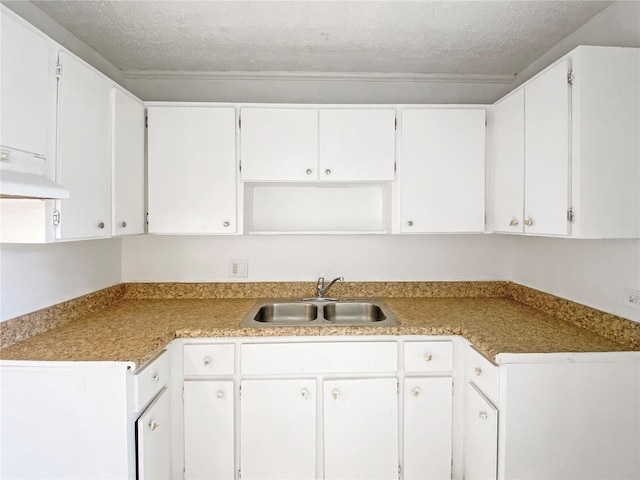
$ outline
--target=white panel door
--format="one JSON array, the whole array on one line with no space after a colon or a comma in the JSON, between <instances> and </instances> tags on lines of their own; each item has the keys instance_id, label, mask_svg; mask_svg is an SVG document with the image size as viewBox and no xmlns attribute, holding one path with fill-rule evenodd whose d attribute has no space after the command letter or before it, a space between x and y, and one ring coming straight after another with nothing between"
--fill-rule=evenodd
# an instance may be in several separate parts
<instances>
[{"instance_id":1,"label":"white panel door","mask_svg":"<svg viewBox=\"0 0 640 480\"><path fill-rule=\"evenodd\" d=\"M148 189L149 233L185 234L232 233L236 231L236 168L235 145L235 112L234 108L214 107L167 107L156 106L148 108Z\"/></svg>"},{"instance_id":2,"label":"white panel door","mask_svg":"<svg viewBox=\"0 0 640 480\"><path fill-rule=\"evenodd\" d=\"M47 156L47 146L50 133L55 131L51 122L55 104L55 76L53 70L53 59L50 53L50 42L42 35L37 33L3 10L0 14L0 73L2 89L0 107L0 145Z\"/></svg>"},{"instance_id":3,"label":"white panel door","mask_svg":"<svg viewBox=\"0 0 640 480\"><path fill-rule=\"evenodd\" d=\"M524 113L524 89L520 89L494 106L494 156L493 175L494 179L493 204L493 223L495 231L511 233L522 232L524 227L523 219L524 203L524 164L525 147L524 138L525 134Z\"/></svg>"},{"instance_id":4,"label":"white panel door","mask_svg":"<svg viewBox=\"0 0 640 480\"><path fill-rule=\"evenodd\" d=\"M319 111L319 179L327 181L376 181L393 180L395 176L395 109L328 109Z\"/></svg>"},{"instance_id":5,"label":"white panel door","mask_svg":"<svg viewBox=\"0 0 640 480\"><path fill-rule=\"evenodd\" d=\"M487 480L496 479L497 475L498 429L498 411L493 405L473 384L469 384L466 392L464 463L464 480Z\"/></svg>"},{"instance_id":6,"label":"white panel door","mask_svg":"<svg viewBox=\"0 0 640 480\"><path fill-rule=\"evenodd\" d=\"M142 234L145 230L145 110L142 103L118 89L112 88L112 111L113 119L112 132L112 226L114 235Z\"/></svg>"},{"instance_id":7,"label":"white panel door","mask_svg":"<svg viewBox=\"0 0 640 480\"><path fill-rule=\"evenodd\" d=\"M401 231L405 233L437 233L484 232L485 194L485 111L481 109L407 109L402 112L401 211Z\"/></svg>"},{"instance_id":8,"label":"white panel door","mask_svg":"<svg viewBox=\"0 0 640 480\"><path fill-rule=\"evenodd\" d=\"M241 155L242 167L241 176L244 181L317 181L318 149L318 110L309 108L301 109L269 108L242 108L241 113Z\"/></svg>"},{"instance_id":9,"label":"white panel door","mask_svg":"<svg viewBox=\"0 0 640 480\"><path fill-rule=\"evenodd\" d=\"M382 379L359 379L329 380L324 382L323 390L324 412L323 418L324 430L324 470L326 479L364 480L383 479L397 480L399 463L398 448L398 399L396 378L384 378Z\"/></svg>"},{"instance_id":10,"label":"white panel door","mask_svg":"<svg viewBox=\"0 0 640 480\"><path fill-rule=\"evenodd\" d=\"M451 477L452 433L452 377L434 377L432 378L406 378L404 388L404 451L403 476L405 480L447 479Z\"/></svg>"},{"instance_id":11,"label":"white panel door","mask_svg":"<svg viewBox=\"0 0 640 480\"><path fill-rule=\"evenodd\" d=\"M525 233L567 235L568 231L567 210L569 205L570 139L570 93L567 77L570 67L568 60L564 60L525 86Z\"/></svg>"},{"instance_id":12,"label":"white panel door","mask_svg":"<svg viewBox=\"0 0 640 480\"><path fill-rule=\"evenodd\" d=\"M138 471L137 480L165 480L171 478L171 432L170 397L165 388L136 422L137 438Z\"/></svg>"},{"instance_id":13,"label":"white panel door","mask_svg":"<svg viewBox=\"0 0 640 480\"><path fill-rule=\"evenodd\" d=\"M271 479L275 480L288 479L315 479L316 472L316 384L314 379L283 379L281 380L243 380L241 386L241 421L240 456L242 479Z\"/></svg>"},{"instance_id":14,"label":"white panel door","mask_svg":"<svg viewBox=\"0 0 640 480\"><path fill-rule=\"evenodd\" d=\"M58 88L58 181L70 190L70 198L58 201L61 217L56 236L61 239L75 239L109 237L111 233L111 171L110 167L111 145L111 102L110 98L111 86L108 80L99 74L91 67L65 52L60 52L59 61L62 66L62 74Z\"/></svg>"},{"instance_id":15,"label":"white panel door","mask_svg":"<svg viewBox=\"0 0 640 480\"><path fill-rule=\"evenodd\" d=\"M205 381L193 380L184 382L184 443L185 465L185 479L190 480L194 479L211 480L234 479L234 392L233 381L229 380L220 381Z\"/></svg>"}]
</instances>

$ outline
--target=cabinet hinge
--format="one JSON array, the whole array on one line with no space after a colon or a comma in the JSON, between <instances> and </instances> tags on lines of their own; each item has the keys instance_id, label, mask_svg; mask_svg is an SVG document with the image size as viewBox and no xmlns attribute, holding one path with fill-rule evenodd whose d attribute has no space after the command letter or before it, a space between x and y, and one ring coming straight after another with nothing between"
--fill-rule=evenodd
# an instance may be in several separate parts
<instances>
[{"instance_id":1,"label":"cabinet hinge","mask_svg":"<svg viewBox=\"0 0 640 480\"><path fill-rule=\"evenodd\" d=\"M56 63L55 70L55 76L58 81L61 78L62 74L62 64L60 63Z\"/></svg>"},{"instance_id":2,"label":"cabinet hinge","mask_svg":"<svg viewBox=\"0 0 640 480\"><path fill-rule=\"evenodd\" d=\"M149 212L146 212L146 224L149 225Z\"/></svg>"},{"instance_id":3,"label":"cabinet hinge","mask_svg":"<svg viewBox=\"0 0 640 480\"><path fill-rule=\"evenodd\" d=\"M567 210L567 221L569 222L573 222L575 218L575 215L574 210L572 207Z\"/></svg>"},{"instance_id":4,"label":"cabinet hinge","mask_svg":"<svg viewBox=\"0 0 640 480\"><path fill-rule=\"evenodd\" d=\"M52 215L52 222L54 226L56 226L60 225L61 216L60 211L56 209L57 210L53 210Z\"/></svg>"},{"instance_id":5,"label":"cabinet hinge","mask_svg":"<svg viewBox=\"0 0 640 480\"><path fill-rule=\"evenodd\" d=\"M400 384L401 383L397 382L397 396L401 395L400 394Z\"/></svg>"},{"instance_id":6,"label":"cabinet hinge","mask_svg":"<svg viewBox=\"0 0 640 480\"><path fill-rule=\"evenodd\" d=\"M239 397L241 400L242 396L242 391L241 386L238 387L239 393Z\"/></svg>"},{"instance_id":7,"label":"cabinet hinge","mask_svg":"<svg viewBox=\"0 0 640 480\"><path fill-rule=\"evenodd\" d=\"M238 123L240 130L241 128L241 116L239 116L238 119Z\"/></svg>"},{"instance_id":8,"label":"cabinet hinge","mask_svg":"<svg viewBox=\"0 0 640 480\"><path fill-rule=\"evenodd\" d=\"M397 121L397 117L395 117L394 120L394 129L397 130L398 123Z\"/></svg>"},{"instance_id":9,"label":"cabinet hinge","mask_svg":"<svg viewBox=\"0 0 640 480\"><path fill-rule=\"evenodd\" d=\"M239 469L238 472L238 479L241 479L241 469Z\"/></svg>"},{"instance_id":10,"label":"cabinet hinge","mask_svg":"<svg viewBox=\"0 0 640 480\"><path fill-rule=\"evenodd\" d=\"M181 390L181 397L184 402L184 385Z\"/></svg>"},{"instance_id":11,"label":"cabinet hinge","mask_svg":"<svg viewBox=\"0 0 640 480\"><path fill-rule=\"evenodd\" d=\"M397 163L398 162L394 161L394 173L398 172L397 171Z\"/></svg>"},{"instance_id":12,"label":"cabinet hinge","mask_svg":"<svg viewBox=\"0 0 640 480\"><path fill-rule=\"evenodd\" d=\"M242 169L242 163L243 162L239 161L239 170L241 173Z\"/></svg>"},{"instance_id":13,"label":"cabinet hinge","mask_svg":"<svg viewBox=\"0 0 640 480\"><path fill-rule=\"evenodd\" d=\"M145 128L148 128L148 116L145 116Z\"/></svg>"},{"instance_id":14,"label":"cabinet hinge","mask_svg":"<svg viewBox=\"0 0 640 480\"><path fill-rule=\"evenodd\" d=\"M569 71L567 75L567 81L569 85L573 85L575 79L573 71Z\"/></svg>"},{"instance_id":15,"label":"cabinet hinge","mask_svg":"<svg viewBox=\"0 0 640 480\"><path fill-rule=\"evenodd\" d=\"M399 463L398 468L398 479L400 480L401 478L401 466Z\"/></svg>"}]
</instances>

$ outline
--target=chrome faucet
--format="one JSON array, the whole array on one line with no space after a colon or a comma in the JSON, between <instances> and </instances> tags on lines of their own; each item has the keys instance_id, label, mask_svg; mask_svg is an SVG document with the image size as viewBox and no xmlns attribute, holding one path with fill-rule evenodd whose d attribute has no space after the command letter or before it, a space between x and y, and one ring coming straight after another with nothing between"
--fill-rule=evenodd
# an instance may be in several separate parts
<instances>
[{"instance_id":1,"label":"chrome faucet","mask_svg":"<svg viewBox=\"0 0 640 480\"><path fill-rule=\"evenodd\" d=\"M324 277L319 277L318 280L316 289L317 293L317 298L324 298L324 296L333 285L337 282L344 282L344 277L338 277L334 279L325 287L324 284Z\"/></svg>"}]
</instances>

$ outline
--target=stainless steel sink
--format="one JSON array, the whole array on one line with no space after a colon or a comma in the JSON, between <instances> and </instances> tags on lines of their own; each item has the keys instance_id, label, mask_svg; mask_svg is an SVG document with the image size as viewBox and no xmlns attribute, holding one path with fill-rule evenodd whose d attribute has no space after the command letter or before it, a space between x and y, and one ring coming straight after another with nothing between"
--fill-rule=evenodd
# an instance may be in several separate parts
<instances>
[{"instance_id":1,"label":"stainless steel sink","mask_svg":"<svg viewBox=\"0 0 640 480\"><path fill-rule=\"evenodd\" d=\"M386 325L398 325L398 320L381 299L352 299L330 300L325 298L319 299L306 299L259 299L241 323L243 327L292 326L321 326Z\"/></svg>"},{"instance_id":2,"label":"stainless steel sink","mask_svg":"<svg viewBox=\"0 0 640 480\"><path fill-rule=\"evenodd\" d=\"M375 323L383 321L387 319L380 306L369 302L357 302L337 302L325 305L323 311L325 320L334 323L338 324L350 323L354 324L367 323Z\"/></svg>"}]
</instances>

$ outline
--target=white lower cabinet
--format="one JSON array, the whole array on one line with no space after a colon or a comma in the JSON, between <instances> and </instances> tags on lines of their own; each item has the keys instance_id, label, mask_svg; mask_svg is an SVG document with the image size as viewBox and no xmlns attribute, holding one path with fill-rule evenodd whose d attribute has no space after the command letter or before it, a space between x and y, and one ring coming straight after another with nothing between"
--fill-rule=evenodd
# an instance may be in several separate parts
<instances>
[{"instance_id":1,"label":"white lower cabinet","mask_svg":"<svg viewBox=\"0 0 640 480\"><path fill-rule=\"evenodd\" d=\"M446 479L451 477L452 461L452 427L453 417L452 394L453 383L451 377L419 377L417 378L406 378L404 384L404 438L403 475L404 480L427 480Z\"/></svg>"},{"instance_id":2,"label":"white lower cabinet","mask_svg":"<svg viewBox=\"0 0 640 480\"><path fill-rule=\"evenodd\" d=\"M398 389L397 378L374 378L372 379L347 379L325 381L323 386L324 404L323 420L324 432L324 479L397 479L399 466L398 453Z\"/></svg>"},{"instance_id":3,"label":"white lower cabinet","mask_svg":"<svg viewBox=\"0 0 640 480\"><path fill-rule=\"evenodd\" d=\"M271 379L269 380L243 380L241 386L240 414L241 422L240 445L240 470L243 479L314 479L316 475L316 379Z\"/></svg>"},{"instance_id":4,"label":"white lower cabinet","mask_svg":"<svg viewBox=\"0 0 640 480\"><path fill-rule=\"evenodd\" d=\"M184 382L184 451L185 459L184 478L189 480L196 479L234 479L234 388L232 380L190 380Z\"/></svg>"},{"instance_id":5,"label":"white lower cabinet","mask_svg":"<svg viewBox=\"0 0 640 480\"><path fill-rule=\"evenodd\" d=\"M137 480L149 480L153 479L162 480L170 478L171 474L171 430L170 397L166 387L139 418L136 423L137 453Z\"/></svg>"},{"instance_id":6,"label":"white lower cabinet","mask_svg":"<svg viewBox=\"0 0 640 480\"><path fill-rule=\"evenodd\" d=\"M495 480L497 475L498 429L498 410L472 382L468 387L465 415L465 437L464 480Z\"/></svg>"}]
</instances>

